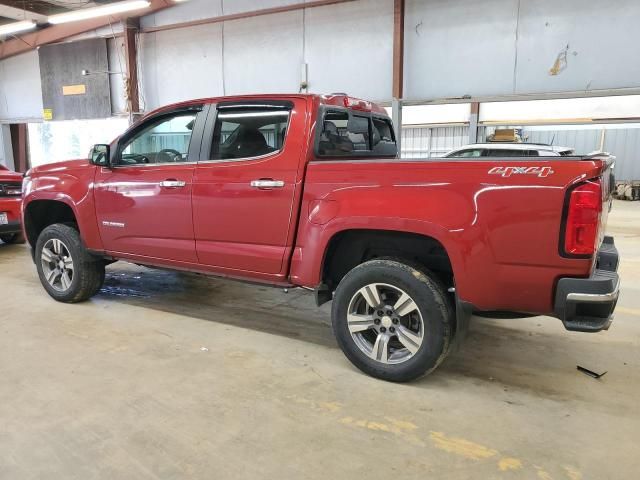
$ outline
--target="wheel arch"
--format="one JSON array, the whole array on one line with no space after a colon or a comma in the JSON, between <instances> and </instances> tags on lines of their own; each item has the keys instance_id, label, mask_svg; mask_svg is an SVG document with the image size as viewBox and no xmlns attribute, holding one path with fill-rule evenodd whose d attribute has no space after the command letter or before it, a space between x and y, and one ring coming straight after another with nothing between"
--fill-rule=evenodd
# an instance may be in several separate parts
<instances>
[{"instance_id":1,"label":"wheel arch","mask_svg":"<svg viewBox=\"0 0 640 480\"><path fill-rule=\"evenodd\" d=\"M423 266L433 272L448 287L453 286L454 278L454 270L449 253L442 242L433 236L412 232L392 230L360 228L351 228L338 231L331 236L326 244L321 264L321 276L322 282L331 292L346 274L358 265L376 258L392 258L403 259Z\"/></svg>"},{"instance_id":2,"label":"wheel arch","mask_svg":"<svg viewBox=\"0 0 640 480\"><path fill-rule=\"evenodd\" d=\"M23 222L24 220L24 230L29 244L34 247L41 232L49 226L58 223L74 223L80 231L80 226L78 220L78 216L72 204L64 200L58 199L36 199L27 203L24 207Z\"/></svg>"}]
</instances>

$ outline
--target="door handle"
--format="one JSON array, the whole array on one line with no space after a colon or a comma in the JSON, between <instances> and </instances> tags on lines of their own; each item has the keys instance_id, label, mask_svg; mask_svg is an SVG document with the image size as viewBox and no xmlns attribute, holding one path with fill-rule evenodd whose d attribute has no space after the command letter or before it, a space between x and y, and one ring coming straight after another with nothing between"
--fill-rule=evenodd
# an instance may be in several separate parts
<instances>
[{"instance_id":1,"label":"door handle","mask_svg":"<svg viewBox=\"0 0 640 480\"><path fill-rule=\"evenodd\" d=\"M263 189L276 188L282 188L285 186L285 182L281 180L265 179L261 179L259 180L254 180L250 182L251 187Z\"/></svg>"},{"instance_id":2,"label":"door handle","mask_svg":"<svg viewBox=\"0 0 640 480\"><path fill-rule=\"evenodd\" d=\"M162 181L159 185L164 188L181 188L185 186L187 182L173 179L169 179Z\"/></svg>"}]
</instances>

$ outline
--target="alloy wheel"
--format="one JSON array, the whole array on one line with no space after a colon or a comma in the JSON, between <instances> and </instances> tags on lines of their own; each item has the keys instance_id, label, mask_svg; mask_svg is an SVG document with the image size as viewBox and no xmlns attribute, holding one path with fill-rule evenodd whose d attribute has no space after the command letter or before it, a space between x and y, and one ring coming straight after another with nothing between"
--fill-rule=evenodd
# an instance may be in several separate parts
<instances>
[{"instance_id":1,"label":"alloy wheel","mask_svg":"<svg viewBox=\"0 0 640 480\"><path fill-rule=\"evenodd\" d=\"M46 280L52 288L59 292L65 292L70 288L73 280L74 270L74 266L73 259L67 246L59 239L54 238L47 241L42 249L41 258L42 269Z\"/></svg>"},{"instance_id":2,"label":"alloy wheel","mask_svg":"<svg viewBox=\"0 0 640 480\"><path fill-rule=\"evenodd\" d=\"M397 364L405 362L414 356L420 348L424 339L424 320L416 303L406 292L399 288L388 284L380 283L373 283L360 288L352 297L349 304L347 314L347 323L351 337L360 350L373 360L386 364Z\"/></svg>"}]
</instances>

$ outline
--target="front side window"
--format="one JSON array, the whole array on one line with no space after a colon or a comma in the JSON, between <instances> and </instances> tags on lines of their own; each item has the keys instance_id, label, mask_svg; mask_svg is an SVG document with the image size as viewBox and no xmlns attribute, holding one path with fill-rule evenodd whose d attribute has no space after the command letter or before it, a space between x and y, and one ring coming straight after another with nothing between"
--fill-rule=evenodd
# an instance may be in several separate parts
<instances>
[{"instance_id":1,"label":"front side window","mask_svg":"<svg viewBox=\"0 0 640 480\"><path fill-rule=\"evenodd\" d=\"M245 108L239 109L222 110L218 113L214 129L211 159L216 160L223 160L244 159L266 155L280 151L283 147L285 142L290 113L288 110L270 109Z\"/></svg>"},{"instance_id":2,"label":"front side window","mask_svg":"<svg viewBox=\"0 0 640 480\"><path fill-rule=\"evenodd\" d=\"M159 119L144 127L125 143L123 147L119 164L124 165L149 164L159 164L181 162L187 161L190 142L197 112L182 112L177 114Z\"/></svg>"}]
</instances>

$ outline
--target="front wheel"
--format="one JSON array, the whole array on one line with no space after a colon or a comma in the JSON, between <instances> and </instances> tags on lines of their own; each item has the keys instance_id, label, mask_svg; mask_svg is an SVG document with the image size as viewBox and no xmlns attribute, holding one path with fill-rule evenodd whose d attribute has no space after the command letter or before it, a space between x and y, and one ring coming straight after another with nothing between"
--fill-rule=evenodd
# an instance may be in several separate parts
<instances>
[{"instance_id":1,"label":"front wheel","mask_svg":"<svg viewBox=\"0 0 640 480\"><path fill-rule=\"evenodd\" d=\"M105 266L102 260L93 256L83 247L78 230L69 225L63 224L55 224L45 228L38 238L35 251L35 260L40 280L43 286L50 296L58 301L68 303L76 303L86 300L94 295L100 290L105 278Z\"/></svg>"},{"instance_id":2,"label":"front wheel","mask_svg":"<svg viewBox=\"0 0 640 480\"><path fill-rule=\"evenodd\" d=\"M407 264L402 261L380 259L366 262L353 269L342 279L335 293L332 310L332 324L339 345L351 362L363 372L383 380L401 382L411 380L433 371L446 357L451 339L454 314L453 309L442 285L435 276L420 266Z\"/></svg>"}]
</instances>

